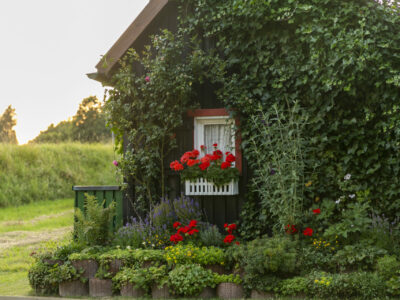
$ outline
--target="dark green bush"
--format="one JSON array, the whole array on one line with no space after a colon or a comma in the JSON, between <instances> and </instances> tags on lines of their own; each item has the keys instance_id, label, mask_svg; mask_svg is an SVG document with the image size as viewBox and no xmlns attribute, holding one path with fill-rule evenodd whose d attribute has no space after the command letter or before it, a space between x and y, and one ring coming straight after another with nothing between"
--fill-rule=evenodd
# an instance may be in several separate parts
<instances>
[{"instance_id":1,"label":"dark green bush","mask_svg":"<svg viewBox=\"0 0 400 300\"><path fill-rule=\"evenodd\" d=\"M51 270L54 269L54 266L51 266L40 261L36 261L29 270L28 275L29 283L33 290L38 294L50 295L54 295L58 294L58 283L51 279Z\"/></svg>"}]
</instances>

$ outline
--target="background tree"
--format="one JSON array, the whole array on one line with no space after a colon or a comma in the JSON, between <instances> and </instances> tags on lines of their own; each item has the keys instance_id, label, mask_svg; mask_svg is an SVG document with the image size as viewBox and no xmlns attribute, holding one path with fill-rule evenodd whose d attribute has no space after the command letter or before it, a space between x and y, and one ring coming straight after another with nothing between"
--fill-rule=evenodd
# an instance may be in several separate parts
<instances>
[{"instance_id":1,"label":"background tree","mask_svg":"<svg viewBox=\"0 0 400 300\"><path fill-rule=\"evenodd\" d=\"M17 138L16 137L16 133L13 128L17 123L15 110L10 104L0 117L0 143L3 143L18 144Z\"/></svg>"},{"instance_id":2,"label":"background tree","mask_svg":"<svg viewBox=\"0 0 400 300\"><path fill-rule=\"evenodd\" d=\"M97 98L96 96L90 96L82 100L76 113L73 117L65 121L62 121L56 125L52 124L44 131L41 131L39 135L31 142L35 143L55 143L77 141L85 143L100 142L109 142L111 139L111 132L106 126L106 119L101 102Z\"/></svg>"}]
</instances>

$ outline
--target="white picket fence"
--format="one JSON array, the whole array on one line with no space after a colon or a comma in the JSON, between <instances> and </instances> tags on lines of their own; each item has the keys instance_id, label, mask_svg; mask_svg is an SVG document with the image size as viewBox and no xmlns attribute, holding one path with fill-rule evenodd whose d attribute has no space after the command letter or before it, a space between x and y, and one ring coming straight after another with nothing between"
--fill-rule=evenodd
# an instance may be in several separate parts
<instances>
[{"instance_id":1,"label":"white picket fence","mask_svg":"<svg viewBox=\"0 0 400 300\"><path fill-rule=\"evenodd\" d=\"M239 194L238 181L232 181L229 183L219 187L215 186L212 182L209 182L201 177L194 182L187 180L185 182L185 194L188 195L235 195Z\"/></svg>"}]
</instances>

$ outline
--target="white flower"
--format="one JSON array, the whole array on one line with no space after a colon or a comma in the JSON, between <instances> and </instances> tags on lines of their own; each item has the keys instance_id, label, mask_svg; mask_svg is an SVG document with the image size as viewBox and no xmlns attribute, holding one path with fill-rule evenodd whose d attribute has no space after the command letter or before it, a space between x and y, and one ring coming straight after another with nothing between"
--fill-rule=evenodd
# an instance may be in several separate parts
<instances>
[{"instance_id":1,"label":"white flower","mask_svg":"<svg viewBox=\"0 0 400 300\"><path fill-rule=\"evenodd\" d=\"M350 180L351 178L351 174L347 174L344 176L344 180Z\"/></svg>"},{"instance_id":2,"label":"white flower","mask_svg":"<svg viewBox=\"0 0 400 300\"><path fill-rule=\"evenodd\" d=\"M144 242L141 243L144 245L146 245L146 243Z\"/></svg>"},{"instance_id":3,"label":"white flower","mask_svg":"<svg viewBox=\"0 0 400 300\"><path fill-rule=\"evenodd\" d=\"M351 227L354 227L354 224L351 224Z\"/></svg>"},{"instance_id":4,"label":"white flower","mask_svg":"<svg viewBox=\"0 0 400 300\"><path fill-rule=\"evenodd\" d=\"M153 249L155 246L153 243L152 245Z\"/></svg>"},{"instance_id":5,"label":"white flower","mask_svg":"<svg viewBox=\"0 0 400 300\"><path fill-rule=\"evenodd\" d=\"M127 246L126 249L131 250L131 247L129 246Z\"/></svg>"},{"instance_id":6,"label":"white flower","mask_svg":"<svg viewBox=\"0 0 400 300\"><path fill-rule=\"evenodd\" d=\"M351 194L350 193L349 198L353 199L356 195L355 194Z\"/></svg>"},{"instance_id":7,"label":"white flower","mask_svg":"<svg viewBox=\"0 0 400 300\"><path fill-rule=\"evenodd\" d=\"M340 198L334 202L337 204L339 204L341 200L341 198Z\"/></svg>"}]
</instances>

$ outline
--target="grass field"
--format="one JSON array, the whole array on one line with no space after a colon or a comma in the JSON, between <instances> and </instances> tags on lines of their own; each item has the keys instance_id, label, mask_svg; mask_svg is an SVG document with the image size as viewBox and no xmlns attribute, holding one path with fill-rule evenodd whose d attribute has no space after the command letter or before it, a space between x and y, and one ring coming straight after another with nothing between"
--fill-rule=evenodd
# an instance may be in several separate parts
<instances>
[{"instance_id":1,"label":"grass field","mask_svg":"<svg viewBox=\"0 0 400 300\"><path fill-rule=\"evenodd\" d=\"M0 295L11 296L21 296L30 295L31 291L28 281L27 274L29 267L34 260L30 255L33 252L39 252L46 248L54 248L69 240L73 222L73 199L61 199L61 200L37 202L17 207L11 207L0 209Z\"/></svg>"},{"instance_id":2,"label":"grass field","mask_svg":"<svg viewBox=\"0 0 400 300\"><path fill-rule=\"evenodd\" d=\"M112 163L115 158L112 144L81 144L77 143L49 144L8 145L0 143L0 207L16 206L42 200L50 200L73 197L72 185L117 185L116 168Z\"/></svg>"}]
</instances>

